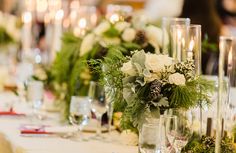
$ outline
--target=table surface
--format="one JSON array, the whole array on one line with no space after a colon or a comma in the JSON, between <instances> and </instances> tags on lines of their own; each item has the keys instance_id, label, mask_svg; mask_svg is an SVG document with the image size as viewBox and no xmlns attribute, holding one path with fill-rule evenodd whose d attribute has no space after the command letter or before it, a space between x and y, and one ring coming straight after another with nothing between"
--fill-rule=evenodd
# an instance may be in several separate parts
<instances>
[{"instance_id":1,"label":"table surface","mask_svg":"<svg viewBox=\"0 0 236 153\"><path fill-rule=\"evenodd\" d=\"M32 119L25 117L12 117L0 116L0 153L137 153L138 151L137 146L130 146L124 145L117 141L115 142L103 142L94 140L84 141L75 141L68 139L62 138L58 136L35 136L31 137L27 136L21 136L19 128L21 125L26 124L32 123ZM49 125L55 125L59 123L56 121L55 114L50 116L50 119L44 120L42 124ZM0 101L7 97L4 94L0 93ZM120 136L119 134L113 132L112 135L114 139ZM89 136L95 133L83 133L84 136Z\"/></svg>"}]
</instances>

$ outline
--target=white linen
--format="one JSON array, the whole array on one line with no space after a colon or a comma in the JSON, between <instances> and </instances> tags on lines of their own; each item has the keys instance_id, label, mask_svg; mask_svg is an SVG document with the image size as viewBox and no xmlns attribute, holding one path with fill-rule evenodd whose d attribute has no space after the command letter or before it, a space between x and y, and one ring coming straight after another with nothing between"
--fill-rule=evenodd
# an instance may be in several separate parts
<instances>
[{"instance_id":1,"label":"white linen","mask_svg":"<svg viewBox=\"0 0 236 153\"><path fill-rule=\"evenodd\" d=\"M137 153L138 151L137 146L128 146L122 145L120 141L110 143L93 140L88 141L84 142L78 142L56 136L40 136L34 135L33 137L27 136L20 136L20 131L19 129L21 125L32 124L32 118L22 117L10 117L0 116L0 153ZM65 130L68 130L67 127L57 127L61 124L59 124L58 114L52 113L46 113L49 117L45 120L42 121L44 125L49 125L53 126L50 130L60 132L65 132ZM23 110L27 111L26 114L28 114L31 112L29 108L27 108L27 104L21 103L16 101L14 106L21 109L17 110ZM6 94L0 93L0 98L4 103L4 96L6 96L6 101L10 96L15 100L13 95ZM119 140L119 133L112 133L114 139ZM96 133L82 133L86 137L90 137ZM68 128L72 131L73 129Z\"/></svg>"}]
</instances>

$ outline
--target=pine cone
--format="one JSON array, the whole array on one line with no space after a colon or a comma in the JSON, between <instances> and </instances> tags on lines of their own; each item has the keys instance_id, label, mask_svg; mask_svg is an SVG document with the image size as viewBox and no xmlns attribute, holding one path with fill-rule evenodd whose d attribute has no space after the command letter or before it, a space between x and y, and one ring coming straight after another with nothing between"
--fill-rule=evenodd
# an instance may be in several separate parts
<instances>
[{"instance_id":1,"label":"pine cone","mask_svg":"<svg viewBox=\"0 0 236 153\"><path fill-rule=\"evenodd\" d=\"M150 86L150 90L149 97L151 100L155 100L159 98L161 95L161 91L162 83L158 80L154 80L151 84Z\"/></svg>"},{"instance_id":2,"label":"pine cone","mask_svg":"<svg viewBox=\"0 0 236 153\"><path fill-rule=\"evenodd\" d=\"M138 45L139 44L143 46L146 46L147 44L147 39L145 31L140 30L138 31L137 32L135 37L135 41Z\"/></svg>"},{"instance_id":3,"label":"pine cone","mask_svg":"<svg viewBox=\"0 0 236 153\"><path fill-rule=\"evenodd\" d=\"M124 20L127 22L131 22L132 20L132 16L127 16L127 18L126 16Z\"/></svg>"}]
</instances>

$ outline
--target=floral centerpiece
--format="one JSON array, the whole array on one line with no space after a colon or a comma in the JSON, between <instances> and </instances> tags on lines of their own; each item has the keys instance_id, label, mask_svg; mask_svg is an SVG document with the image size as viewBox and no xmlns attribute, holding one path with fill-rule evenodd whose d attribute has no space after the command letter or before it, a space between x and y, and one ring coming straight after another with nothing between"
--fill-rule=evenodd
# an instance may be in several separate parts
<instances>
[{"instance_id":1,"label":"floral centerpiece","mask_svg":"<svg viewBox=\"0 0 236 153\"><path fill-rule=\"evenodd\" d=\"M87 60L92 59L102 59L110 54L117 53L116 50L122 55L130 55L130 52L137 49L143 49L148 50L152 52L159 52L161 47L161 38L162 34L161 29L155 26L148 23L135 23L132 19L132 17L128 17L121 21L116 22L112 22L106 19L101 21L95 28L87 32L84 36L78 37L71 33L65 33L62 39L62 49L58 53L55 60L50 68L48 77L49 81L47 81L55 92L60 102L65 105L65 110L68 111L68 107L70 102L70 97L73 95L78 95L85 96L87 93L90 80L97 80L97 75L92 73L91 70L87 64Z\"/></svg>"},{"instance_id":2,"label":"floral centerpiece","mask_svg":"<svg viewBox=\"0 0 236 153\"><path fill-rule=\"evenodd\" d=\"M117 89L114 98L114 108L123 112L121 123L122 129L138 129L147 118L157 118L165 110L171 108L178 108L187 109L198 106L200 102L210 103L208 93L214 88L213 83L206 80L195 74L195 68L193 60L188 59L182 62L177 61L167 55L149 53L145 53L144 50L136 50L129 56L113 55L104 59L104 61L93 61L94 65L100 65L108 67L105 71L99 72L99 69L95 66L95 72L103 73L101 77L105 80L104 84Z\"/></svg>"}]
</instances>

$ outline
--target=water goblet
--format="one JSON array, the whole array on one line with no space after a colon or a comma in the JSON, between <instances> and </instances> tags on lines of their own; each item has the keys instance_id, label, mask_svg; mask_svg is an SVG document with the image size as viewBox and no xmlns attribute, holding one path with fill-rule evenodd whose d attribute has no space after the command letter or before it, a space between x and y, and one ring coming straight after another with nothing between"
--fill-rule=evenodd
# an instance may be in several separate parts
<instances>
[{"instance_id":1,"label":"water goblet","mask_svg":"<svg viewBox=\"0 0 236 153\"><path fill-rule=\"evenodd\" d=\"M42 118L43 120L43 117L39 112L42 106L43 102L43 97L44 91L43 82L41 81L29 81L27 88L27 97L28 101L32 104L33 109L33 113L37 118L41 120Z\"/></svg>"},{"instance_id":2,"label":"water goblet","mask_svg":"<svg viewBox=\"0 0 236 153\"><path fill-rule=\"evenodd\" d=\"M82 140L81 137L82 137L81 134L82 129L86 124L87 126L90 116L90 102L88 97L86 97L72 96L71 99L70 107L70 111L69 120L71 124L78 127L78 132L75 136L76 140Z\"/></svg>"},{"instance_id":3,"label":"water goblet","mask_svg":"<svg viewBox=\"0 0 236 153\"><path fill-rule=\"evenodd\" d=\"M176 125L167 125L166 128L166 132L169 136L173 137L174 141L173 145L177 153L180 153L183 147L185 147L189 140L192 136L193 135L192 116L191 111L184 110L180 109L170 109L167 113L166 117L167 116L176 116L176 121L174 124ZM175 126L175 130L173 131L171 131L172 127L170 126ZM168 134L169 133L171 134Z\"/></svg>"},{"instance_id":4,"label":"water goblet","mask_svg":"<svg viewBox=\"0 0 236 153\"><path fill-rule=\"evenodd\" d=\"M95 115L97 120L97 129L95 139L105 139L101 136L102 126L102 116L108 109L108 105L106 100L104 87L97 82L91 81L90 84L88 96L89 96L91 103L91 109L92 111Z\"/></svg>"}]
</instances>

